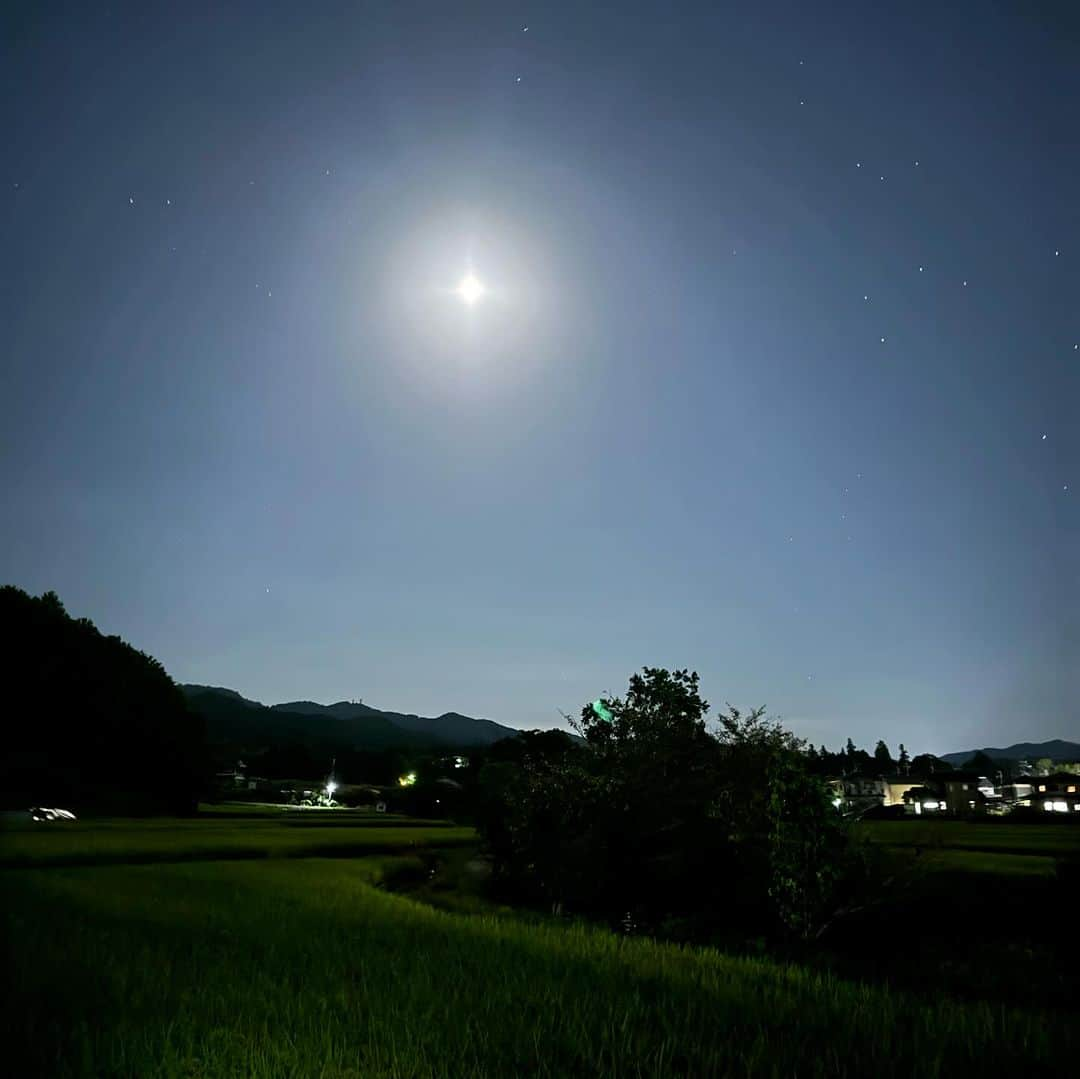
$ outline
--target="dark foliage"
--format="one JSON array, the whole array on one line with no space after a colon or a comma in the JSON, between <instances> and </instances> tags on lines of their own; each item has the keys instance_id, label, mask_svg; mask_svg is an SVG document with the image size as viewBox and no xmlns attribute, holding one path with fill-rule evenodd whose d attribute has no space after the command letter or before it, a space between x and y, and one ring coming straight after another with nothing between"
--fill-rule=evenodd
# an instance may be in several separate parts
<instances>
[{"instance_id":1,"label":"dark foliage","mask_svg":"<svg viewBox=\"0 0 1080 1079\"><path fill-rule=\"evenodd\" d=\"M999 767L999 763L995 763L988 755L981 751L978 751L966 762L962 766L962 770L969 771L990 777L994 776Z\"/></svg>"},{"instance_id":2,"label":"dark foliage","mask_svg":"<svg viewBox=\"0 0 1080 1079\"><path fill-rule=\"evenodd\" d=\"M628 695L584 707L574 726L584 738L583 746L560 734L516 740L490 755L479 779L478 823L492 854L498 879L519 896L543 905L607 919L614 924L683 939L713 939L732 934L765 934L778 929L801 938L812 935L842 899L848 847L846 829L821 781L809 772L803 744L757 710L744 716L730 706L713 731L706 726L707 703L699 697L697 673L649 668L631 678Z\"/></svg>"},{"instance_id":3,"label":"dark foliage","mask_svg":"<svg viewBox=\"0 0 1080 1079\"><path fill-rule=\"evenodd\" d=\"M102 636L89 619L71 619L54 592L35 598L12 586L0 587L0 634L4 638L2 677L8 695L0 767L0 797L9 808L39 804L118 813L167 812L181 814L194 812L206 773L202 721L188 711L185 700L160 663L114 636Z\"/></svg>"}]
</instances>

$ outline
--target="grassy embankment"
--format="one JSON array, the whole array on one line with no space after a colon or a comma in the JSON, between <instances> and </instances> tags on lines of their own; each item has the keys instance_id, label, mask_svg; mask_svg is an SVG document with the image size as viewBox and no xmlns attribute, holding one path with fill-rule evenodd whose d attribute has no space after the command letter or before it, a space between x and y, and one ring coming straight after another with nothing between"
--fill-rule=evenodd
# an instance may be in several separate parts
<instances>
[{"instance_id":1,"label":"grassy embankment","mask_svg":"<svg viewBox=\"0 0 1080 1079\"><path fill-rule=\"evenodd\" d=\"M616 937L602 931L451 914L375 888L385 877L420 867L417 853L386 853L404 843L465 842L459 828L366 828L346 841L379 844L384 852L357 859L307 857L349 829L266 827L260 821L194 822L99 822L82 828L0 836L0 858L21 841L22 867L0 871L8 1006L0 1014L5 1061L21 1076L319 1076L324 1077L649 1075L876 1076L972 1074L987 1059L1020 1069L1076 1058L1080 1035L1064 1015L953 1000L941 993L922 998L778 964ZM75 844L105 862L171 851L178 864L62 866ZM222 860L229 851L282 851L291 859L193 861L203 852Z\"/></svg>"}]
</instances>

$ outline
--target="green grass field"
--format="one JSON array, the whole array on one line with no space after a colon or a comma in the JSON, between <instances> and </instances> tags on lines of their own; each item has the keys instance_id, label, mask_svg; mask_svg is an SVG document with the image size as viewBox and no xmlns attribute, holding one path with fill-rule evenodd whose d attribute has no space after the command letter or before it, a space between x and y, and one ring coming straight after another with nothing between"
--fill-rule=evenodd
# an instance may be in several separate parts
<instances>
[{"instance_id":1,"label":"green grass field","mask_svg":"<svg viewBox=\"0 0 1080 1079\"><path fill-rule=\"evenodd\" d=\"M888 1076L970 1074L989 1055L1002 1067L1065 1061L1080 1043L1064 1020L941 999L924 1001L771 964L617 938L599 931L539 926L446 914L371 887L401 859L312 860L5 871L9 1003L1 1019L6 1060L25 1060L17 1074L166 1076L349 1077L572 1075Z\"/></svg>"},{"instance_id":2,"label":"green grass field","mask_svg":"<svg viewBox=\"0 0 1080 1079\"><path fill-rule=\"evenodd\" d=\"M917 849L921 863L926 871L1045 877L1054 876L1059 858L1080 856L1080 827L1073 824L1014 824L1001 820L974 822L950 820L940 821L864 821L857 826L861 834L874 843L903 855L913 855Z\"/></svg>"},{"instance_id":3,"label":"green grass field","mask_svg":"<svg viewBox=\"0 0 1080 1079\"><path fill-rule=\"evenodd\" d=\"M1013 824L1005 818L976 822L957 820L940 820L863 821L857 827L868 837L884 845L935 847L1028 855L1056 856L1080 853L1080 827L1070 822L1066 824Z\"/></svg>"},{"instance_id":4,"label":"green grass field","mask_svg":"<svg viewBox=\"0 0 1080 1079\"><path fill-rule=\"evenodd\" d=\"M1080 1049L1080 1034L1068 1013L954 999L947 993L913 994L847 981L823 971L616 936L599 929L441 911L379 887L402 874L423 872L423 850L469 844L473 833L454 827L293 828L261 820L107 821L3 832L0 847L9 867L1 871L4 1010L0 1009L0 1050L9 1075L70 1077L319 1077L323 1079L402 1079L406 1077L627 1076L951 1076L974 1074L992 1059L996 1067L1028 1069L1070 1063ZM111 864L124 856L162 858L161 864ZM334 858L316 857L323 843L340 841ZM365 848L365 857L341 857L351 843ZM76 854L99 864L63 865Z\"/></svg>"},{"instance_id":5,"label":"green grass field","mask_svg":"<svg viewBox=\"0 0 1080 1079\"><path fill-rule=\"evenodd\" d=\"M290 858L319 856L356 856L436 843L447 847L476 841L473 829L440 822L365 820L327 817L296 820L258 817L254 819L126 820L121 819L21 825L0 830L0 866L77 865L253 858Z\"/></svg>"}]
</instances>

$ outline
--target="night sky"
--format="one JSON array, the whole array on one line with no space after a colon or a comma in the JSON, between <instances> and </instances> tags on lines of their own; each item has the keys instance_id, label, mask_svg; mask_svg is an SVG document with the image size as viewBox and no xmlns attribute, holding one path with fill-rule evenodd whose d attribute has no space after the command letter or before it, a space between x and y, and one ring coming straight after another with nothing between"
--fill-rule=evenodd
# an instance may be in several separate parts
<instances>
[{"instance_id":1,"label":"night sky","mask_svg":"<svg viewBox=\"0 0 1080 1079\"><path fill-rule=\"evenodd\" d=\"M1080 733L1080 32L1070 4L319 4L128 4L7 5L0 26L0 323L4 337L0 397L0 580L36 593L55 588L69 609L159 658L176 680L226 685L260 701L350 699L431 716L451 709L524 727L552 726L644 665L696 668L712 705L760 706L815 743L903 741L914 754ZM455 289L472 272L486 291L471 305Z\"/></svg>"}]
</instances>

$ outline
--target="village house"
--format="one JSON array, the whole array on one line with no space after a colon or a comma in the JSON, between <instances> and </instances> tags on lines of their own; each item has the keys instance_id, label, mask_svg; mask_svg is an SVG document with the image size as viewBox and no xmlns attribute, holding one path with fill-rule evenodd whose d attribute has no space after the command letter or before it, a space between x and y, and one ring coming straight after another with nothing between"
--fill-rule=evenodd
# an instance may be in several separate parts
<instances>
[{"instance_id":1,"label":"village house","mask_svg":"<svg viewBox=\"0 0 1080 1079\"><path fill-rule=\"evenodd\" d=\"M1001 794L995 790L992 780L973 772L964 772L960 771L943 775L941 781L944 788L944 797L947 812L957 815L965 815L986 812L988 803L1001 799Z\"/></svg>"},{"instance_id":2,"label":"village house","mask_svg":"<svg viewBox=\"0 0 1080 1079\"><path fill-rule=\"evenodd\" d=\"M1080 812L1080 776L1069 772L1057 772L1046 776L1036 777L1025 777L1024 781L1013 784L1016 794L1016 804L1045 812L1064 813Z\"/></svg>"}]
</instances>

